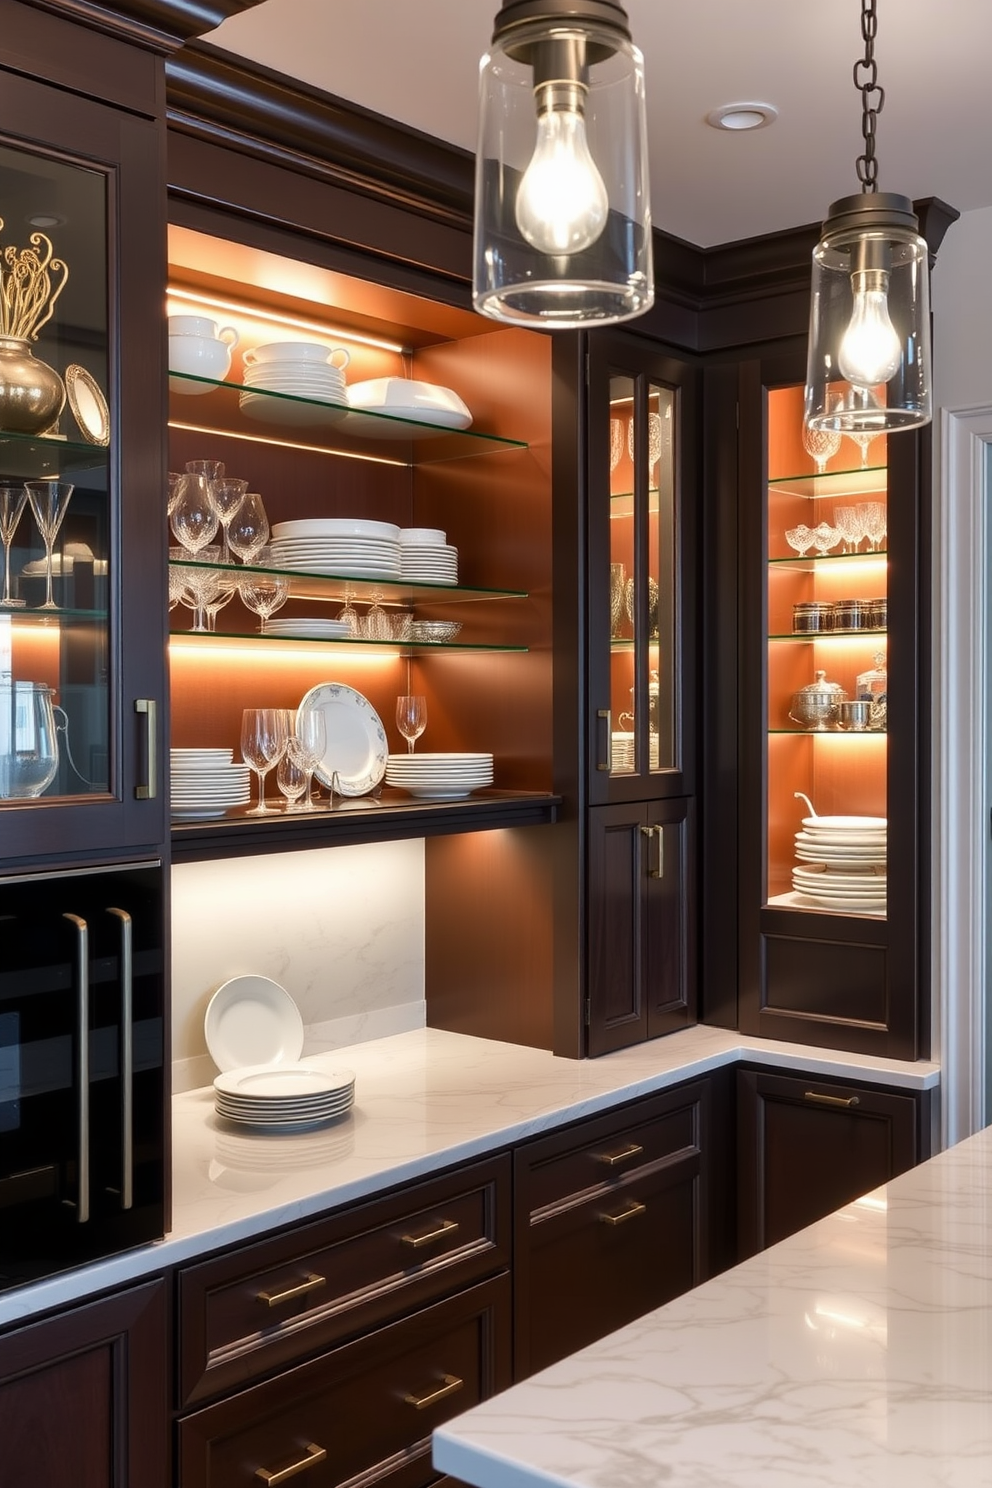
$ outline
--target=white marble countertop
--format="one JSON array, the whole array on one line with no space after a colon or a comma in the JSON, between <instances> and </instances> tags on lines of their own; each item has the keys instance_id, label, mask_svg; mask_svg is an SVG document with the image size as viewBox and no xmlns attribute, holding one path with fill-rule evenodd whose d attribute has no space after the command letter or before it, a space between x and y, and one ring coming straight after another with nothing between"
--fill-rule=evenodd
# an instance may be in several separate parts
<instances>
[{"instance_id":1,"label":"white marble countertop","mask_svg":"<svg viewBox=\"0 0 992 1488\"><path fill-rule=\"evenodd\" d=\"M558 1059L545 1051L423 1028L310 1059L327 1070L346 1066L356 1072L356 1107L347 1119L323 1130L297 1136L243 1133L215 1116L211 1086L179 1095L173 1099L173 1228L165 1240L0 1295L0 1326L16 1321L357 1200L711 1070L748 1057L771 1067L871 1080L908 1089L933 1088L940 1078L937 1065L884 1060L742 1037L735 1033L702 1025L593 1060Z\"/></svg>"},{"instance_id":2,"label":"white marble countertop","mask_svg":"<svg viewBox=\"0 0 992 1488\"><path fill-rule=\"evenodd\" d=\"M801 1232L456 1419L435 1433L435 1465L481 1488L860 1488L986 1488L992 1481L992 1127Z\"/></svg>"}]
</instances>

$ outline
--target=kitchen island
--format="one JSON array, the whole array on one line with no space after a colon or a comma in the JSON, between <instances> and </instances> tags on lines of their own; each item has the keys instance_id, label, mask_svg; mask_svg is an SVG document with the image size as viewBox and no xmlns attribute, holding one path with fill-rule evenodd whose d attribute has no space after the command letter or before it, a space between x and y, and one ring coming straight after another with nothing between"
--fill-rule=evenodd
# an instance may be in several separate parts
<instances>
[{"instance_id":1,"label":"kitchen island","mask_svg":"<svg viewBox=\"0 0 992 1488\"><path fill-rule=\"evenodd\" d=\"M992 1483L992 1132L991 1127L810 1227L450 1422L434 1434L435 1466L480 1488L662 1488L882 1488L983 1488Z\"/></svg>"}]
</instances>

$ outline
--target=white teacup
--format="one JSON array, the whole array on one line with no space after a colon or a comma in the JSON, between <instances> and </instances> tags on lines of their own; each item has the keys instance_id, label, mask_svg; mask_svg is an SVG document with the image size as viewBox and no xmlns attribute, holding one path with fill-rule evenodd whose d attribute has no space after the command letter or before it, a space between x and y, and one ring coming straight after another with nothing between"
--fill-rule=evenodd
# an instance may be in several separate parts
<instances>
[{"instance_id":1,"label":"white teacup","mask_svg":"<svg viewBox=\"0 0 992 1488\"><path fill-rule=\"evenodd\" d=\"M304 362L330 365L343 372L350 362L350 354L344 347L330 348L325 344L298 341L290 342L267 343L247 350L244 354L244 362L247 367L258 363L289 362Z\"/></svg>"},{"instance_id":2,"label":"white teacup","mask_svg":"<svg viewBox=\"0 0 992 1488\"><path fill-rule=\"evenodd\" d=\"M225 379L230 371L232 346L237 342L237 333L227 327L218 337L187 334L169 335L169 368L173 372L220 381ZM175 392L188 395L197 395L211 391L210 387L172 378L169 386ZM223 339L229 331L234 341Z\"/></svg>"},{"instance_id":3,"label":"white teacup","mask_svg":"<svg viewBox=\"0 0 992 1488\"><path fill-rule=\"evenodd\" d=\"M216 321L206 317L187 315L168 316L168 332L170 336L184 335L225 340L232 347L238 343L238 333L231 327L226 327L219 331Z\"/></svg>"}]
</instances>

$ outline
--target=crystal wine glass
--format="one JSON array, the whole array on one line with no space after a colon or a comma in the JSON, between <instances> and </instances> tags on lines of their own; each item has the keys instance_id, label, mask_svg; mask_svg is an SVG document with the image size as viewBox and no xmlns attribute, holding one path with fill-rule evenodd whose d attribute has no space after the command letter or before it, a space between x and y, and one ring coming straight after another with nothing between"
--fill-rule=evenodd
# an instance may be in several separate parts
<instances>
[{"instance_id":1,"label":"crystal wine glass","mask_svg":"<svg viewBox=\"0 0 992 1488\"><path fill-rule=\"evenodd\" d=\"M198 563L205 566L189 566L185 571L183 600L194 608L194 622L190 630L197 632L206 632L209 628L207 612L207 606L215 600L221 589L222 575L219 570L205 565L220 561L221 545L211 545L200 550L197 555Z\"/></svg>"},{"instance_id":2,"label":"crystal wine glass","mask_svg":"<svg viewBox=\"0 0 992 1488\"><path fill-rule=\"evenodd\" d=\"M818 474L823 474L828 460L839 450L842 436L839 431L826 429L813 429L804 421L802 427L802 440L804 449L814 460Z\"/></svg>"},{"instance_id":3,"label":"crystal wine glass","mask_svg":"<svg viewBox=\"0 0 992 1488\"><path fill-rule=\"evenodd\" d=\"M170 519L181 494L181 487L185 477L184 473L169 471L167 477L167 515Z\"/></svg>"},{"instance_id":4,"label":"crystal wine glass","mask_svg":"<svg viewBox=\"0 0 992 1488\"><path fill-rule=\"evenodd\" d=\"M878 552L887 534L887 513L885 504L881 502L869 502L861 504L865 535L869 538L871 552Z\"/></svg>"},{"instance_id":5,"label":"crystal wine glass","mask_svg":"<svg viewBox=\"0 0 992 1488\"><path fill-rule=\"evenodd\" d=\"M205 460L192 460L185 463L186 472L200 478L210 481L219 480L225 476L225 465L223 461Z\"/></svg>"},{"instance_id":6,"label":"crystal wine glass","mask_svg":"<svg viewBox=\"0 0 992 1488\"><path fill-rule=\"evenodd\" d=\"M354 591L351 585L346 585L344 593L345 603L337 618L342 622L347 624L351 635L357 637L360 632L360 618L354 606Z\"/></svg>"},{"instance_id":7,"label":"crystal wine glass","mask_svg":"<svg viewBox=\"0 0 992 1488\"><path fill-rule=\"evenodd\" d=\"M289 595L289 579L283 574L256 572L239 578L239 587L241 598L245 606L260 617L260 631L264 633L266 620L284 605ZM262 564L268 556L267 550L263 548L257 556Z\"/></svg>"},{"instance_id":8,"label":"crystal wine glass","mask_svg":"<svg viewBox=\"0 0 992 1488\"><path fill-rule=\"evenodd\" d=\"M369 640L387 641L392 639L392 623L389 615L382 605L382 592L378 589L374 589L371 594L372 603L364 618L362 629L365 638Z\"/></svg>"},{"instance_id":9,"label":"crystal wine glass","mask_svg":"<svg viewBox=\"0 0 992 1488\"><path fill-rule=\"evenodd\" d=\"M260 494L253 492L246 492L227 529L227 536L230 549L246 564L253 564L268 541L270 530L269 523Z\"/></svg>"},{"instance_id":10,"label":"crystal wine glass","mask_svg":"<svg viewBox=\"0 0 992 1488\"><path fill-rule=\"evenodd\" d=\"M28 492L23 484L16 485L0 484L0 538L4 551L4 575L3 594L0 605L5 608L19 608L25 605L25 599L11 597L10 551L19 521L28 498Z\"/></svg>"},{"instance_id":11,"label":"crystal wine glass","mask_svg":"<svg viewBox=\"0 0 992 1488\"><path fill-rule=\"evenodd\" d=\"M661 413L651 411L648 415L648 449L649 485L651 481L651 472L661 455L664 443L664 424ZM635 445L635 419L632 417L628 426L627 441L629 458L633 464L634 459Z\"/></svg>"},{"instance_id":12,"label":"crystal wine glass","mask_svg":"<svg viewBox=\"0 0 992 1488\"><path fill-rule=\"evenodd\" d=\"M281 757L276 768L276 778L278 789L286 800L286 811L298 811L305 808L297 804L307 787L308 781L305 771L295 761L288 747L286 752Z\"/></svg>"},{"instance_id":13,"label":"crystal wine glass","mask_svg":"<svg viewBox=\"0 0 992 1488\"><path fill-rule=\"evenodd\" d=\"M861 463L862 470L868 468L869 462L869 448L878 434L865 432L848 433L848 435L860 449Z\"/></svg>"},{"instance_id":14,"label":"crystal wine glass","mask_svg":"<svg viewBox=\"0 0 992 1488\"><path fill-rule=\"evenodd\" d=\"M228 530L247 493L248 480L225 477L209 481L209 496L223 530L223 561L228 564L231 560Z\"/></svg>"},{"instance_id":15,"label":"crystal wine glass","mask_svg":"<svg viewBox=\"0 0 992 1488\"><path fill-rule=\"evenodd\" d=\"M312 777L317 765L323 761L326 751L326 721L324 713L313 708L308 708L298 711L288 743L288 752L305 777L302 810L315 810L312 798Z\"/></svg>"},{"instance_id":16,"label":"crystal wine glass","mask_svg":"<svg viewBox=\"0 0 992 1488\"><path fill-rule=\"evenodd\" d=\"M170 517L172 530L178 542L193 556L212 543L216 535L219 523L217 513L210 499L209 482L206 477L191 472L186 474L180 486L177 498Z\"/></svg>"},{"instance_id":17,"label":"crystal wine glass","mask_svg":"<svg viewBox=\"0 0 992 1488\"><path fill-rule=\"evenodd\" d=\"M25 485L34 518L46 548L46 600L39 608L46 609L59 609L53 598L52 576L54 544L66 512L74 484L51 478L27 481Z\"/></svg>"},{"instance_id":18,"label":"crystal wine glass","mask_svg":"<svg viewBox=\"0 0 992 1488\"><path fill-rule=\"evenodd\" d=\"M239 590L238 578L231 572L222 570L213 570L214 582L212 595L203 605L208 632L216 632L216 616Z\"/></svg>"},{"instance_id":19,"label":"crystal wine glass","mask_svg":"<svg viewBox=\"0 0 992 1488\"><path fill-rule=\"evenodd\" d=\"M839 506L834 509L833 516L834 524L844 539L844 552L851 553L857 552L859 543L864 534L863 523L857 506Z\"/></svg>"},{"instance_id":20,"label":"crystal wine glass","mask_svg":"<svg viewBox=\"0 0 992 1488\"><path fill-rule=\"evenodd\" d=\"M259 778L259 804L247 814L267 814L269 810L265 803L265 779L270 770L277 765L287 746L290 716L287 710L279 708L250 708L243 711L241 738L241 747L243 760Z\"/></svg>"},{"instance_id":21,"label":"crystal wine glass","mask_svg":"<svg viewBox=\"0 0 992 1488\"><path fill-rule=\"evenodd\" d=\"M399 731L407 740L409 753L413 754L416 740L424 733L427 722L427 713L426 698L421 695L399 695L396 704L396 721Z\"/></svg>"},{"instance_id":22,"label":"crystal wine glass","mask_svg":"<svg viewBox=\"0 0 992 1488\"><path fill-rule=\"evenodd\" d=\"M623 431L623 421L619 418L610 418L610 469L611 473L616 469L622 457L624 440Z\"/></svg>"}]
</instances>

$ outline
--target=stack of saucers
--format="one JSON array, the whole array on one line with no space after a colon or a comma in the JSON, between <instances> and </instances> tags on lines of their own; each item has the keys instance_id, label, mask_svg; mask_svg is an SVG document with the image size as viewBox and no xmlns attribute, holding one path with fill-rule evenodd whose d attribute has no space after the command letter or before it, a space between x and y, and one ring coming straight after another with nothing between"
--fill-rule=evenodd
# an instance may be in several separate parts
<instances>
[{"instance_id":1,"label":"stack of saucers","mask_svg":"<svg viewBox=\"0 0 992 1488\"><path fill-rule=\"evenodd\" d=\"M355 1076L351 1070L325 1071L305 1062L280 1065L265 1065L233 1070L217 1076L214 1081L215 1103L218 1114L238 1125L291 1131L319 1125L348 1111L354 1103Z\"/></svg>"},{"instance_id":2,"label":"stack of saucers","mask_svg":"<svg viewBox=\"0 0 992 1488\"><path fill-rule=\"evenodd\" d=\"M272 616L262 624L262 634L298 638L332 640L337 639L345 639L353 635L349 622L321 617L296 617Z\"/></svg>"},{"instance_id":3,"label":"stack of saucers","mask_svg":"<svg viewBox=\"0 0 992 1488\"><path fill-rule=\"evenodd\" d=\"M248 804L250 789L250 771L247 765L234 763L231 748L175 748L170 751L171 779L171 813L174 818L206 818L223 816L229 808Z\"/></svg>"},{"instance_id":4,"label":"stack of saucers","mask_svg":"<svg viewBox=\"0 0 992 1488\"><path fill-rule=\"evenodd\" d=\"M398 580L401 576L399 529L395 524L362 519L317 518L282 522L274 525L270 547L272 567L369 579Z\"/></svg>"},{"instance_id":5,"label":"stack of saucers","mask_svg":"<svg viewBox=\"0 0 992 1488\"><path fill-rule=\"evenodd\" d=\"M388 784L401 788L415 797L430 800L451 800L465 798L474 790L491 785L493 781L493 757L491 753L450 752L390 755L387 760L385 778Z\"/></svg>"},{"instance_id":6,"label":"stack of saucers","mask_svg":"<svg viewBox=\"0 0 992 1488\"><path fill-rule=\"evenodd\" d=\"M245 389L240 396L240 408L247 416L271 421L304 426L325 422L330 408L340 417L347 417L348 398L343 369L330 364L328 358L339 353L320 343L286 342L263 345L246 354L244 366ZM268 397L269 393L281 394L278 398ZM326 405L312 408L307 404Z\"/></svg>"},{"instance_id":7,"label":"stack of saucers","mask_svg":"<svg viewBox=\"0 0 992 1488\"><path fill-rule=\"evenodd\" d=\"M446 542L446 533L440 529L406 528L399 531L399 537L402 577L409 580L449 585L458 584L458 549Z\"/></svg>"},{"instance_id":8,"label":"stack of saucers","mask_svg":"<svg viewBox=\"0 0 992 1488\"><path fill-rule=\"evenodd\" d=\"M862 816L814 816L805 819L795 839L798 864L793 870L793 888L804 904L843 912L864 912L885 913L887 886L887 822L885 818Z\"/></svg>"}]
</instances>

